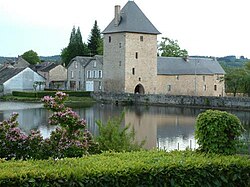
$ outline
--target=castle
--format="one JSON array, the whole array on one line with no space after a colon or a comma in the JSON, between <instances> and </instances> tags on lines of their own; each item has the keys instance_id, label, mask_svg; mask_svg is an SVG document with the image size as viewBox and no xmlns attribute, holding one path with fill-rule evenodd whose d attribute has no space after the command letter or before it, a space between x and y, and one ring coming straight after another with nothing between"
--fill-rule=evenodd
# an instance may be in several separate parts
<instances>
[{"instance_id":1,"label":"castle","mask_svg":"<svg viewBox=\"0 0 250 187\"><path fill-rule=\"evenodd\" d=\"M104 40L103 71L103 82L102 91L106 92L129 93L152 94L192 95L217 96L223 96L225 91L224 86L224 71L216 59L202 58L198 58L162 57L157 57L157 35L160 33L140 9L134 1L128 1L122 9L119 5L115 6L115 13L114 18L108 26L103 30Z\"/></svg>"}]
</instances>

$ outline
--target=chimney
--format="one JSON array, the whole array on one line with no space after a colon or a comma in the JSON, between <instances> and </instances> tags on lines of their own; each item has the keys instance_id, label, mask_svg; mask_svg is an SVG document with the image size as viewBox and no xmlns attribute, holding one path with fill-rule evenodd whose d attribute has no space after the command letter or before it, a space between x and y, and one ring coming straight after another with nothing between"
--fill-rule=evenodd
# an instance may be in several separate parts
<instances>
[{"instance_id":1,"label":"chimney","mask_svg":"<svg viewBox=\"0 0 250 187\"><path fill-rule=\"evenodd\" d=\"M116 5L115 8L115 26L118 26L120 22L121 18L120 13L120 5Z\"/></svg>"}]
</instances>

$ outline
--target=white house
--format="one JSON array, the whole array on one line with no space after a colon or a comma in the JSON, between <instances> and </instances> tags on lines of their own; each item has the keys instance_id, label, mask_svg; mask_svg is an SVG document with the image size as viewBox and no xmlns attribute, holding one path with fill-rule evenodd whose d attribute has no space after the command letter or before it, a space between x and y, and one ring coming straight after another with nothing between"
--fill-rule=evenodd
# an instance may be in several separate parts
<instances>
[{"instance_id":1,"label":"white house","mask_svg":"<svg viewBox=\"0 0 250 187\"><path fill-rule=\"evenodd\" d=\"M11 94L13 90L14 91L29 91L34 90L34 86L35 84L39 86L38 87L37 89L42 90L44 89L45 78L40 75L28 67L24 68L5 67L0 70L0 84L3 90L3 93L6 94Z\"/></svg>"}]
</instances>

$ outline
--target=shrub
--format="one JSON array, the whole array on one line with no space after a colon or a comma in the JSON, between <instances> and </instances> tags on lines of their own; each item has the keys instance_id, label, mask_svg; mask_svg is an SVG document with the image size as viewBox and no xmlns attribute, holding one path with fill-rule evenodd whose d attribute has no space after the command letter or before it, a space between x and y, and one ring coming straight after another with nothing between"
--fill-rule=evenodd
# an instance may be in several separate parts
<instances>
[{"instance_id":1,"label":"shrub","mask_svg":"<svg viewBox=\"0 0 250 187\"><path fill-rule=\"evenodd\" d=\"M4 158L8 160L13 158L18 159L25 159L32 158L39 159L43 158L43 139L39 131L31 131L31 134L27 136L27 135L22 132L21 131L18 127L19 124L16 120L18 116L18 114L17 113L13 113L10 118L10 119L5 120L2 122L0 122L0 158Z\"/></svg>"},{"instance_id":2,"label":"shrub","mask_svg":"<svg viewBox=\"0 0 250 187\"><path fill-rule=\"evenodd\" d=\"M189 151L179 151L168 153L164 151L136 151L138 152L114 153L112 152L78 158L67 158L56 160L52 159L35 161L34 160L24 161L7 161L0 160L0 186L89 186L93 187L106 186L160 186L200 186L205 187L218 186L235 187L233 186L250 187L250 178L249 174L250 168L250 159L246 156L220 156L212 154L199 154Z\"/></svg>"},{"instance_id":3,"label":"shrub","mask_svg":"<svg viewBox=\"0 0 250 187\"><path fill-rule=\"evenodd\" d=\"M145 142L146 141L142 141L139 145L135 140L135 132L134 128L130 128L130 125L126 125L124 128L122 124L124 117L124 113L122 113L122 115L118 117L114 117L108 120L106 124L103 124L100 120L96 122L98 126L99 130L99 134L96 139L96 140L99 144L100 148L100 150L105 151L109 151L111 150L116 152L127 151L131 151L140 150L144 144Z\"/></svg>"},{"instance_id":4,"label":"shrub","mask_svg":"<svg viewBox=\"0 0 250 187\"><path fill-rule=\"evenodd\" d=\"M54 152L53 156L58 158L69 157L79 157L88 154L89 147L91 147L90 151L94 151L98 146L98 144L94 142L92 135L86 128L86 122L84 119L80 119L79 115L70 108L69 107L65 107L64 103L68 98L67 94L61 92L57 92L54 98L50 96L45 96L42 100L44 103L44 107L53 112L53 114L49 118L49 125L55 125L60 126L51 134L50 141L51 147L51 151Z\"/></svg>"},{"instance_id":5,"label":"shrub","mask_svg":"<svg viewBox=\"0 0 250 187\"><path fill-rule=\"evenodd\" d=\"M63 103L64 103L67 98L66 94L61 92L57 92L54 98L50 96L46 96L42 99L46 108L54 112L50 118L49 124L59 126L56 130L52 132L50 138L44 140L41 135L40 131L31 131L31 134L27 136L19 129L17 120L18 114L14 112L10 118L0 123L0 158L4 158L8 160L13 158L16 159L46 159L50 157L56 158L73 157L80 157L89 153L89 152L94 153L98 148L98 144L93 141L92 135L86 128L86 121L80 118L71 108L65 107Z\"/></svg>"},{"instance_id":6,"label":"shrub","mask_svg":"<svg viewBox=\"0 0 250 187\"><path fill-rule=\"evenodd\" d=\"M199 149L204 152L208 152L220 154L233 154L236 152L237 146L239 142L239 138L244 130L243 126L241 124L240 120L234 115L226 112L215 110L208 110L198 115L195 127L195 137L199 145Z\"/></svg>"}]
</instances>

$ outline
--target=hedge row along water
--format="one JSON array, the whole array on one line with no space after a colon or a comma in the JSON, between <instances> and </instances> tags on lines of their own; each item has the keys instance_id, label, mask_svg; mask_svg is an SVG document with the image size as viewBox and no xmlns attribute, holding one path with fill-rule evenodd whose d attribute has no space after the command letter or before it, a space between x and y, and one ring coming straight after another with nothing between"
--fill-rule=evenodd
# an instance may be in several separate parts
<instances>
[{"instance_id":1,"label":"hedge row along water","mask_svg":"<svg viewBox=\"0 0 250 187\"><path fill-rule=\"evenodd\" d=\"M13 91L12 94L13 96L20 97L26 97L41 98L45 96L54 96L57 91L45 91L33 92L17 91ZM82 97L90 97L90 93L92 92L84 91L62 91L65 93L69 95L69 96Z\"/></svg>"},{"instance_id":2,"label":"hedge row along water","mask_svg":"<svg viewBox=\"0 0 250 187\"><path fill-rule=\"evenodd\" d=\"M120 186L204 186L242 186L250 186L250 159L246 156L223 156L208 154L207 155L188 151L173 152L167 153L163 151L138 151L140 152L120 153L104 153L100 155L87 156L82 158L69 158L56 160L50 159L51 160L27 161L6 161L0 160L0 186Z\"/></svg>"}]
</instances>

